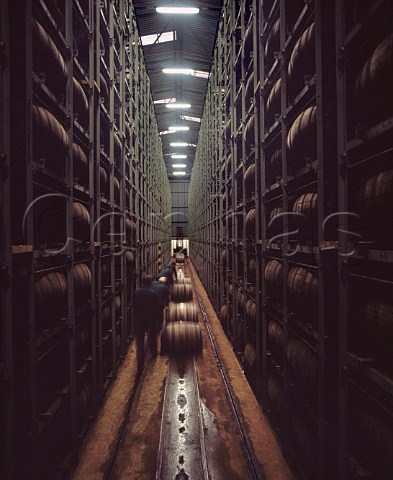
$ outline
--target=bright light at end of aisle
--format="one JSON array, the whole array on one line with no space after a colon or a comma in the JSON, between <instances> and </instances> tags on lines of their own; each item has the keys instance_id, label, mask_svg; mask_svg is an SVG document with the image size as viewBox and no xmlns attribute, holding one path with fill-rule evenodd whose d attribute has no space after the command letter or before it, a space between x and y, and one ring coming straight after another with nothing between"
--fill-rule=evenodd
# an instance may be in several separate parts
<instances>
[{"instance_id":1,"label":"bright light at end of aisle","mask_svg":"<svg viewBox=\"0 0 393 480\"><path fill-rule=\"evenodd\" d=\"M184 147L188 146L188 143L182 142L172 142L171 141L170 146L175 147Z\"/></svg>"},{"instance_id":2,"label":"bright light at end of aisle","mask_svg":"<svg viewBox=\"0 0 393 480\"><path fill-rule=\"evenodd\" d=\"M183 159L187 158L187 155L183 154L171 154L171 158L176 159Z\"/></svg>"},{"instance_id":3,"label":"bright light at end of aisle","mask_svg":"<svg viewBox=\"0 0 393 480\"><path fill-rule=\"evenodd\" d=\"M182 171L174 171L172 174L176 176L182 176L186 175L186 172Z\"/></svg>"},{"instance_id":4,"label":"bright light at end of aisle","mask_svg":"<svg viewBox=\"0 0 393 480\"><path fill-rule=\"evenodd\" d=\"M199 8L191 7L156 7L156 12L158 13L171 14L195 14L199 13Z\"/></svg>"},{"instance_id":5,"label":"bright light at end of aisle","mask_svg":"<svg viewBox=\"0 0 393 480\"><path fill-rule=\"evenodd\" d=\"M186 168L187 165L185 164L172 164L172 167L175 168Z\"/></svg>"}]
</instances>

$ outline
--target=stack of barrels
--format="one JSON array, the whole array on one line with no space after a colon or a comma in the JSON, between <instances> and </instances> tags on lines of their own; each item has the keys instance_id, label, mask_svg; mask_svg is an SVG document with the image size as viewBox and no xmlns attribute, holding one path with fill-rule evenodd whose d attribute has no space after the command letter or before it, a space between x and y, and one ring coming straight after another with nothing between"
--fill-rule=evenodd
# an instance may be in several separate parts
<instances>
[{"instance_id":1,"label":"stack of barrels","mask_svg":"<svg viewBox=\"0 0 393 480\"><path fill-rule=\"evenodd\" d=\"M192 286L189 278L179 274L178 277L172 288L171 295L171 301L167 318L166 324L161 334L161 353L176 357L184 357L202 353L202 334L200 326L198 322L198 313L197 306L192 302L193 296Z\"/></svg>"}]
</instances>

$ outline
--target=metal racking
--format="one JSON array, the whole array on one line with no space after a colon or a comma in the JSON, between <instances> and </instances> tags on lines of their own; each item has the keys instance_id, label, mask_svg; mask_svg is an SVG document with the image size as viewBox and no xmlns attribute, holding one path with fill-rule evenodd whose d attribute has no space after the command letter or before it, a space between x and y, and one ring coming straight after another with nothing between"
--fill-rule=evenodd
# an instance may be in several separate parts
<instances>
[{"instance_id":1,"label":"metal racking","mask_svg":"<svg viewBox=\"0 0 393 480\"><path fill-rule=\"evenodd\" d=\"M156 274L160 263L167 261L170 255L170 193L145 65L132 4L124 0L109 0L102 2L76 0L72 2L32 0L24 3L23 8L13 2L1 2L1 26L2 46L1 96L2 112L1 151L5 153L2 183L2 228L1 263L11 272L2 283L1 352L2 388L6 391L7 415L3 415L5 427L7 478L20 478L28 474L35 478L64 478L77 458L82 439L132 339L132 293L144 273ZM8 72L6 60L10 51L15 53ZM17 443L20 454L16 463L13 452ZM13 98L13 108L9 109L8 98Z\"/></svg>"},{"instance_id":2,"label":"metal racking","mask_svg":"<svg viewBox=\"0 0 393 480\"><path fill-rule=\"evenodd\" d=\"M392 195L391 167L393 110L390 87L392 72L388 65L392 57L392 32L393 7L388 1L354 2L336 1L337 108L338 158L338 203L340 212L352 212L343 217L339 240L338 280L339 284L339 329L340 333L339 354L339 478L390 478L393 473L392 450L393 444L392 350L386 348L391 341L393 279L391 274L392 246L390 200Z\"/></svg>"},{"instance_id":3,"label":"metal racking","mask_svg":"<svg viewBox=\"0 0 393 480\"><path fill-rule=\"evenodd\" d=\"M277 431L287 457L298 472L309 478L336 478L338 466L338 354L342 339L338 321L338 284L337 280L338 232L337 146L336 61L335 46L331 36L335 29L336 18L331 3L323 0L291 2L278 0L259 2L224 2L213 67L190 187L191 237L192 255L209 294L220 311L223 326L244 365L245 372ZM213 145L216 126L222 134L222 144ZM214 228L217 210L220 218L219 237ZM221 96L212 100L211 91L224 88ZM214 160L218 156L220 168L216 171ZM220 80L213 74L222 68ZM211 197L219 199L213 207ZM218 287L213 278L219 278Z\"/></svg>"}]
</instances>

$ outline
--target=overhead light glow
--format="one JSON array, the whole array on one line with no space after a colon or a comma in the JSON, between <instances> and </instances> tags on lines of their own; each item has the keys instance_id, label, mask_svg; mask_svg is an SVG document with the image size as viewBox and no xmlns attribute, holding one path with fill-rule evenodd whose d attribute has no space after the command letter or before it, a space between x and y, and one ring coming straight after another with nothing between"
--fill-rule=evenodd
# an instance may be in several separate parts
<instances>
[{"instance_id":1,"label":"overhead light glow","mask_svg":"<svg viewBox=\"0 0 393 480\"><path fill-rule=\"evenodd\" d=\"M166 131L162 131L158 134L160 135L164 135L176 133L176 130L168 130Z\"/></svg>"},{"instance_id":2,"label":"overhead light glow","mask_svg":"<svg viewBox=\"0 0 393 480\"><path fill-rule=\"evenodd\" d=\"M165 98L167 99L162 99L156 100L152 103L156 104L161 104L174 103L176 102L176 98Z\"/></svg>"},{"instance_id":3,"label":"overhead light glow","mask_svg":"<svg viewBox=\"0 0 393 480\"><path fill-rule=\"evenodd\" d=\"M156 12L158 13L171 14L195 14L199 13L199 8L189 7L156 7Z\"/></svg>"},{"instance_id":4,"label":"overhead light glow","mask_svg":"<svg viewBox=\"0 0 393 480\"><path fill-rule=\"evenodd\" d=\"M185 164L172 164L172 167L175 168L186 168L187 165Z\"/></svg>"},{"instance_id":5,"label":"overhead light glow","mask_svg":"<svg viewBox=\"0 0 393 480\"><path fill-rule=\"evenodd\" d=\"M174 170L173 175L181 176L186 175L186 172L182 171L175 171Z\"/></svg>"},{"instance_id":6,"label":"overhead light glow","mask_svg":"<svg viewBox=\"0 0 393 480\"><path fill-rule=\"evenodd\" d=\"M188 144L183 142L174 142L170 143L170 146L177 147L184 147L188 146Z\"/></svg>"},{"instance_id":7,"label":"overhead light glow","mask_svg":"<svg viewBox=\"0 0 393 480\"><path fill-rule=\"evenodd\" d=\"M166 106L166 108L177 109L187 109L191 107L191 104L185 103L168 103L164 106Z\"/></svg>"},{"instance_id":8,"label":"overhead light glow","mask_svg":"<svg viewBox=\"0 0 393 480\"><path fill-rule=\"evenodd\" d=\"M181 115L181 118L184 120L189 121L196 122L200 123L201 121L201 119L197 117L188 116L184 115Z\"/></svg>"},{"instance_id":9,"label":"overhead light glow","mask_svg":"<svg viewBox=\"0 0 393 480\"><path fill-rule=\"evenodd\" d=\"M193 69L183 68L164 68L162 71L163 73L168 74L175 74L192 75L194 74L194 70Z\"/></svg>"},{"instance_id":10,"label":"overhead light glow","mask_svg":"<svg viewBox=\"0 0 393 480\"><path fill-rule=\"evenodd\" d=\"M176 40L176 33L175 31L171 31L169 32L164 32L160 34L153 34L141 36L141 42L143 46L157 44Z\"/></svg>"},{"instance_id":11,"label":"overhead light glow","mask_svg":"<svg viewBox=\"0 0 393 480\"><path fill-rule=\"evenodd\" d=\"M187 126L171 126L170 125L169 130L180 131L188 131L189 129L189 127Z\"/></svg>"},{"instance_id":12,"label":"overhead light glow","mask_svg":"<svg viewBox=\"0 0 393 480\"><path fill-rule=\"evenodd\" d=\"M187 155L179 154L173 154L172 153L171 158L176 159L183 159L187 158Z\"/></svg>"}]
</instances>

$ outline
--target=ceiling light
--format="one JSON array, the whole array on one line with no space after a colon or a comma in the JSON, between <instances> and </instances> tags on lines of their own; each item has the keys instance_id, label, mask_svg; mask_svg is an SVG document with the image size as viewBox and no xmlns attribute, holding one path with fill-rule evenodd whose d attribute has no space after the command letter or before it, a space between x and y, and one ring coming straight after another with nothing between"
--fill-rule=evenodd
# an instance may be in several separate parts
<instances>
[{"instance_id":1,"label":"ceiling light","mask_svg":"<svg viewBox=\"0 0 393 480\"><path fill-rule=\"evenodd\" d=\"M182 171L175 171L171 173L174 175L178 175L178 176L182 175L186 175L186 172Z\"/></svg>"},{"instance_id":2,"label":"ceiling light","mask_svg":"<svg viewBox=\"0 0 393 480\"><path fill-rule=\"evenodd\" d=\"M188 144L183 142L174 142L170 143L170 146L179 147L184 147L188 146Z\"/></svg>"},{"instance_id":3,"label":"ceiling light","mask_svg":"<svg viewBox=\"0 0 393 480\"><path fill-rule=\"evenodd\" d=\"M201 121L201 119L197 117L188 116L184 115L181 115L181 118L184 120L189 121L196 122L200 123Z\"/></svg>"},{"instance_id":4,"label":"ceiling light","mask_svg":"<svg viewBox=\"0 0 393 480\"><path fill-rule=\"evenodd\" d=\"M166 74L177 74L192 75L194 74L194 70L193 69L183 68L165 68L161 71Z\"/></svg>"},{"instance_id":5,"label":"ceiling light","mask_svg":"<svg viewBox=\"0 0 393 480\"><path fill-rule=\"evenodd\" d=\"M172 167L175 168L185 168L188 166L185 164L172 164Z\"/></svg>"},{"instance_id":6,"label":"ceiling light","mask_svg":"<svg viewBox=\"0 0 393 480\"><path fill-rule=\"evenodd\" d=\"M170 125L169 130L182 131L188 131L189 129L189 127L187 126L171 126Z\"/></svg>"},{"instance_id":7,"label":"ceiling light","mask_svg":"<svg viewBox=\"0 0 393 480\"><path fill-rule=\"evenodd\" d=\"M171 14L195 14L199 13L199 8L189 7L156 7L156 12L158 13Z\"/></svg>"},{"instance_id":8,"label":"ceiling light","mask_svg":"<svg viewBox=\"0 0 393 480\"><path fill-rule=\"evenodd\" d=\"M179 154L173 154L172 153L171 158L178 159L183 159L187 158L187 155Z\"/></svg>"},{"instance_id":9,"label":"ceiling light","mask_svg":"<svg viewBox=\"0 0 393 480\"><path fill-rule=\"evenodd\" d=\"M191 104L185 103L167 103L169 104L165 104L166 108L179 109L186 109L191 107Z\"/></svg>"}]
</instances>

